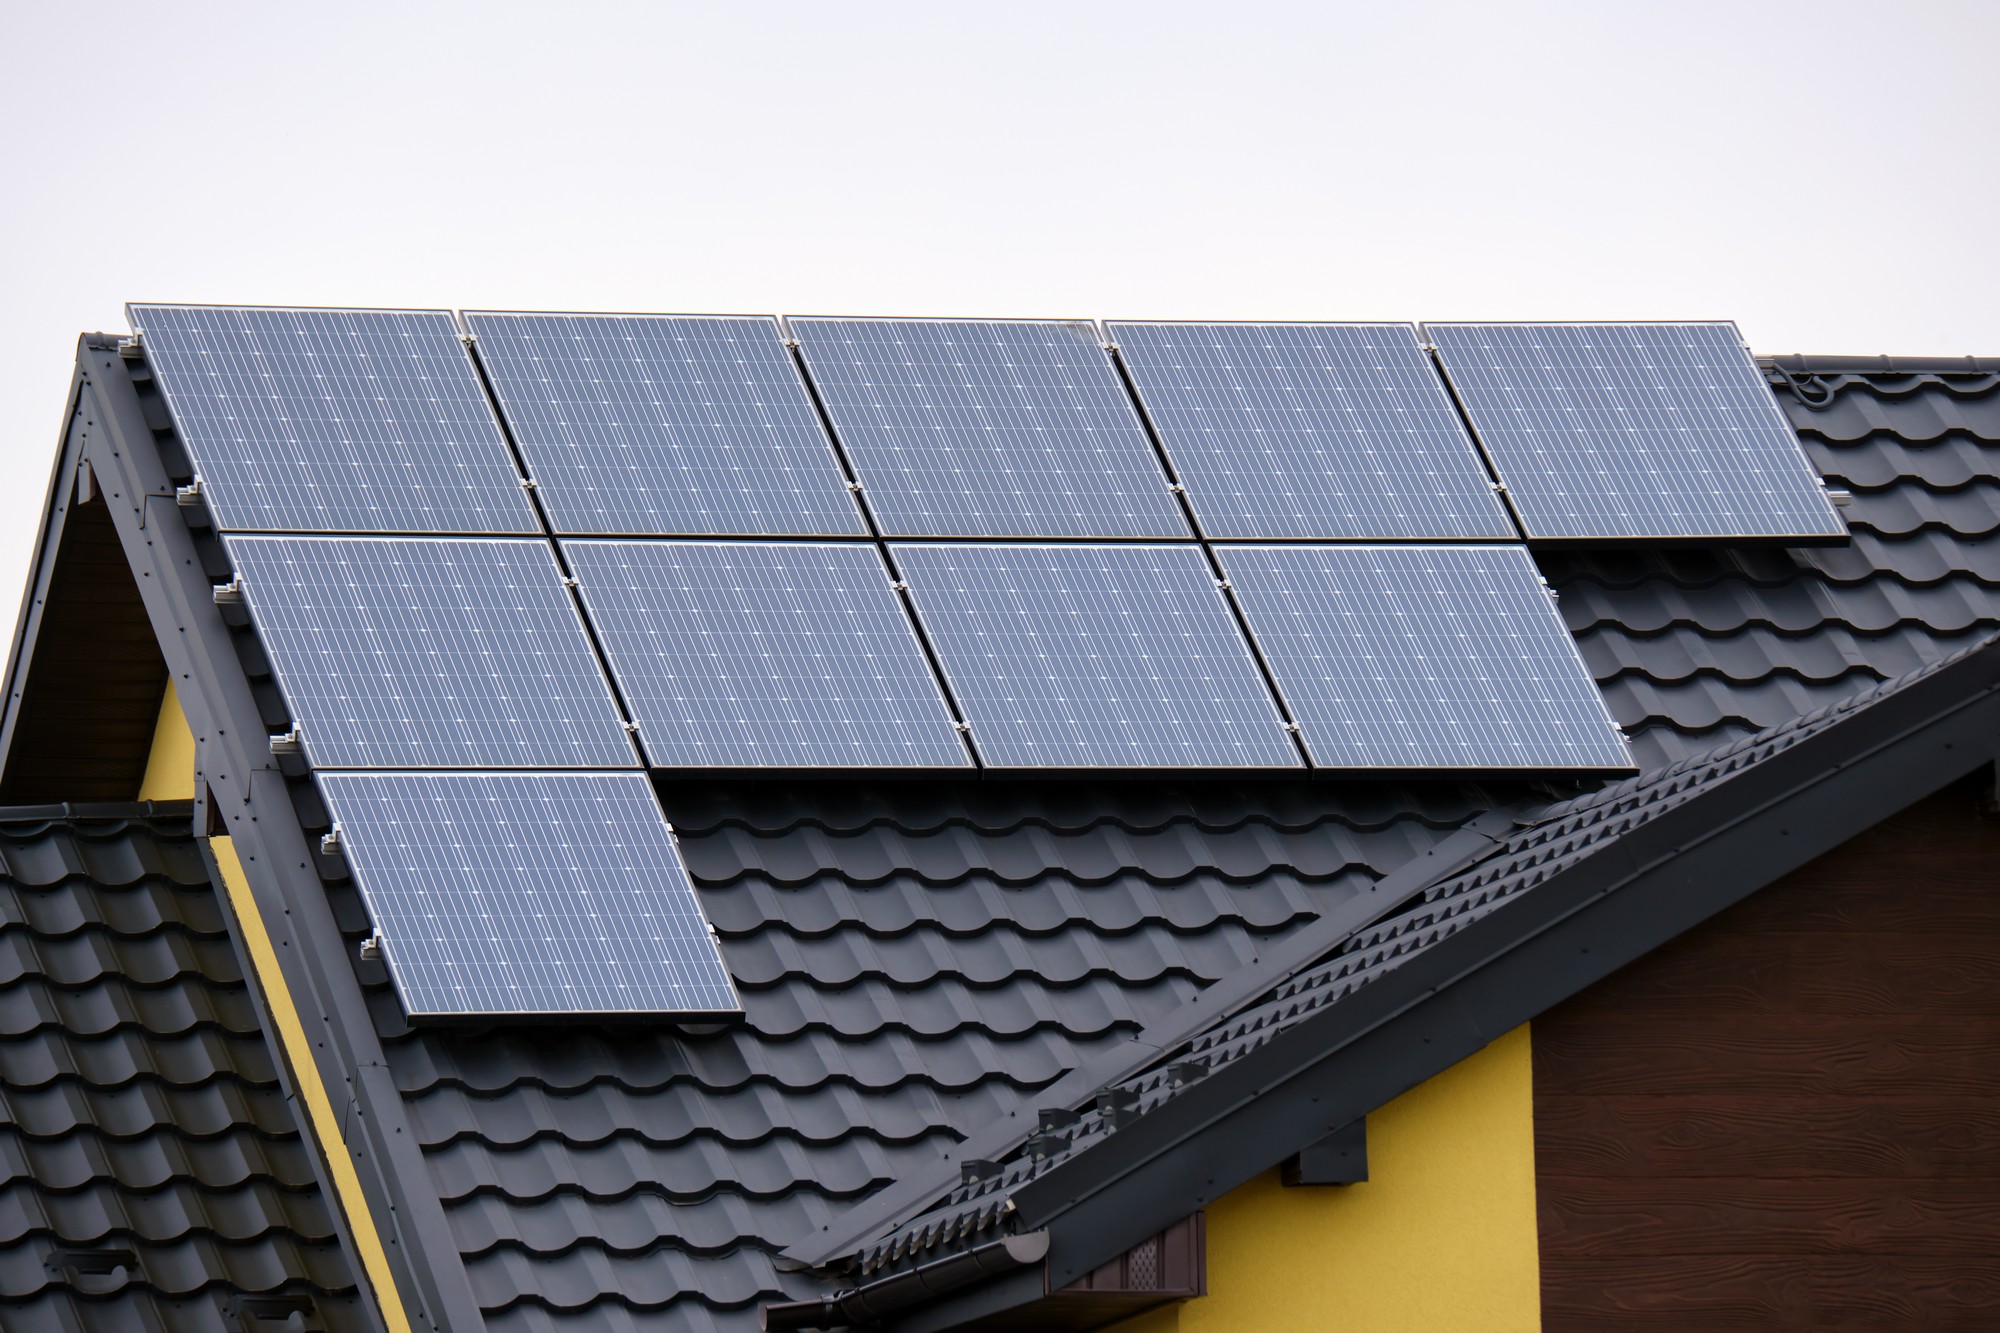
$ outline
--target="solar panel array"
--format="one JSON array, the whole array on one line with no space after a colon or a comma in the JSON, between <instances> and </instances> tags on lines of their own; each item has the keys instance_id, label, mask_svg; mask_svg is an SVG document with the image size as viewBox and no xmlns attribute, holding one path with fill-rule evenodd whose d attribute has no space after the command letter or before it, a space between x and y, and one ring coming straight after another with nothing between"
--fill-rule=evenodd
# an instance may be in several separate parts
<instances>
[{"instance_id":1,"label":"solar panel array","mask_svg":"<svg viewBox=\"0 0 2000 1333\"><path fill-rule=\"evenodd\" d=\"M611 666L638 723L642 747L654 767L969 768L971 761L878 549L871 544L656 541L569 541L564 546Z\"/></svg>"},{"instance_id":2,"label":"solar panel array","mask_svg":"<svg viewBox=\"0 0 2000 1333\"><path fill-rule=\"evenodd\" d=\"M1532 539L1649 539L1840 538L1847 532L1733 323L1654 324L1426 324L1425 329Z\"/></svg>"},{"instance_id":3,"label":"solar panel array","mask_svg":"<svg viewBox=\"0 0 2000 1333\"><path fill-rule=\"evenodd\" d=\"M1409 324L1252 324L1112 323L1108 328L1205 534L1215 538L1390 539L1514 538L1515 530L1436 371Z\"/></svg>"},{"instance_id":4,"label":"solar panel array","mask_svg":"<svg viewBox=\"0 0 2000 1333\"><path fill-rule=\"evenodd\" d=\"M1518 546L1287 546L1224 547L1219 557L1315 765L1331 769L1615 769L1630 765L1624 742L1526 550Z\"/></svg>"},{"instance_id":5,"label":"solar panel array","mask_svg":"<svg viewBox=\"0 0 2000 1333\"><path fill-rule=\"evenodd\" d=\"M448 312L327 310L136 305L129 310L220 528L235 531L325 531L538 534L540 528L493 412Z\"/></svg>"},{"instance_id":6,"label":"solar panel array","mask_svg":"<svg viewBox=\"0 0 2000 1333\"><path fill-rule=\"evenodd\" d=\"M466 315L494 390L557 532L572 534L867 536L845 476L774 318L500 314L473 312Z\"/></svg>"},{"instance_id":7,"label":"solar panel array","mask_svg":"<svg viewBox=\"0 0 2000 1333\"><path fill-rule=\"evenodd\" d=\"M236 536L228 539L230 555L310 761L319 768L634 768L638 760L548 544L534 540Z\"/></svg>"},{"instance_id":8,"label":"solar panel array","mask_svg":"<svg viewBox=\"0 0 2000 1333\"><path fill-rule=\"evenodd\" d=\"M986 765L995 768L1300 768L1299 755L1201 549L1195 546L898 544L891 548Z\"/></svg>"},{"instance_id":9,"label":"solar panel array","mask_svg":"<svg viewBox=\"0 0 2000 1333\"><path fill-rule=\"evenodd\" d=\"M1427 326L1436 360L1407 325L1115 323L1115 355L1089 323L473 314L470 352L448 313L133 306L132 313L384 947L411 1015L735 1013L738 1003L643 764L655 769L962 772L1087 770L1602 771L1630 768L1628 751L1491 484L1497 473L1529 538L1838 536L1843 528L1730 325Z\"/></svg>"},{"instance_id":10,"label":"solar panel array","mask_svg":"<svg viewBox=\"0 0 2000 1333\"><path fill-rule=\"evenodd\" d=\"M835 431L864 488L863 496L884 535L892 537L1115 538L1188 537L1187 525L1135 408L1093 326L1088 323L801 318L788 321Z\"/></svg>"},{"instance_id":11,"label":"solar panel array","mask_svg":"<svg viewBox=\"0 0 2000 1333\"><path fill-rule=\"evenodd\" d=\"M340 831L341 846L376 927L395 986L412 1018L664 1013L725 1016L741 1009L650 783L643 773L347 773L321 775L320 786Z\"/></svg>"}]
</instances>

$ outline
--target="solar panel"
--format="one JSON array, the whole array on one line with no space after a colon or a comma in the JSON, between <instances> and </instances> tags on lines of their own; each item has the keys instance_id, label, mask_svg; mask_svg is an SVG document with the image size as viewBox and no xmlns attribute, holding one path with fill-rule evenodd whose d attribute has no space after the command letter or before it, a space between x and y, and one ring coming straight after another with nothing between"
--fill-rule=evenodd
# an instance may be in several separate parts
<instances>
[{"instance_id":1,"label":"solar panel","mask_svg":"<svg viewBox=\"0 0 2000 1333\"><path fill-rule=\"evenodd\" d=\"M339 829L340 844L378 933L393 982L410 1017L630 1014L734 1015L741 1007L647 777L638 773L357 773L319 776L320 787Z\"/></svg>"},{"instance_id":2,"label":"solar panel","mask_svg":"<svg viewBox=\"0 0 2000 1333\"><path fill-rule=\"evenodd\" d=\"M802 318L788 321L842 447L864 486L864 499L885 535L919 537L1185 537L1190 533L1124 385L1090 324L1076 322L933 321Z\"/></svg>"},{"instance_id":3,"label":"solar panel","mask_svg":"<svg viewBox=\"0 0 2000 1333\"><path fill-rule=\"evenodd\" d=\"M871 544L621 541L571 541L564 547L614 674L639 726L640 744L654 767L970 768L970 759L877 547Z\"/></svg>"},{"instance_id":4,"label":"solar panel","mask_svg":"<svg viewBox=\"0 0 2000 1333\"><path fill-rule=\"evenodd\" d=\"M982 759L992 768L1299 768L1299 754L1202 551L1196 546L897 544L891 548Z\"/></svg>"},{"instance_id":5,"label":"solar panel","mask_svg":"<svg viewBox=\"0 0 2000 1333\"><path fill-rule=\"evenodd\" d=\"M1635 324L1426 324L1428 334L1531 539L1844 537L1847 532L1733 323Z\"/></svg>"},{"instance_id":6,"label":"solar panel","mask_svg":"<svg viewBox=\"0 0 2000 1333\"><path fill-rule=\"evenodd\" d=\"M1409 324L1256 324L1112 323L1108 327L1206 536L1224 538L1516 538L1515 530L1435 369Z\"/></svg>"},{"instance_id":7,"label":"solar panel","mask_svg":"<svg viewBox=\"0 0 2000 1333\"><path fill-rule=\"evenodd\" d=\"M532 540L267 537L235 537L227 542L257 629L312 764L322 768L635 767L637 759L572 599L547 543Z\"/></svg>"},{"instance_id":8,"label":"solar panel","mask_svg":"<svg viewBox=\"0 0 2000 1333\"><path fill-rule=\"evenodd\" d=\"M1293 546L1219 547L1229 580L1316 767L1374 769L1630 769L1630 755L1523 546Z\"/></svg>"},{"instance_id":9,"label":"solar panel","mask_svg":"<svg viewBox=\"0 0 2000 1333\"><path fill-rule=\"evenodd\" d=\"M369 531L532 534L541 531L507 445L448 312L331 310L133 305L128 310L218 525L229 531Z\"/></svg>"},{"instance_id":10,"label":"solar panel","mask_svg":"<svg viewBox=\"0 0 2000 1333\"><path fill-rule=\"evenodd\" d=\"M772 318L467 313L477 350L556 530L564 533L693 535L866 536L867 532L830 442Z\"/></svg>"}]
</instances>

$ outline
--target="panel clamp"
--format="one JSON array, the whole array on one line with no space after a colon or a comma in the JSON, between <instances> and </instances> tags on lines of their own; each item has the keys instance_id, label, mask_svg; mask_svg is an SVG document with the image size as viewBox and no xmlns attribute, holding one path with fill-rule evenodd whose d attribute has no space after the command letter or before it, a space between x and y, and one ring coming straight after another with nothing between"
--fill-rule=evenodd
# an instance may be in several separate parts
<instances>
[{"instance_id":1,"label":"panel clamp","mask_svg":"<svg viewBox=\"0 0 2000 1333\"><path fill-rule=\"evenodd\" d=\"M863 488L863 483L858 480L847 482L847 488L850 492L858 494L862 492Z\"/></svg>"},{"instance_id":2,"label":"panel clamp","mask_svg":"<svg viewBox=\"0 0 2000 1333\"><path fill-rule=\"evenodd\" d=\"M909 592L909 585L906 581L896 580L891 582L890 587L893 591L902 592Z\"/></svg>"},{"instance_id":3,"label":"panel clamp","mask_svg":"<svg viewBox=\"0 0 2000 1333\"><path fill-rule=\"evenodd\" d=\"M477 340L475 335L470 332L459 334L459 339L462 345L467 348L471 348L475 346Z\"/></svg>"},{"instance_id":4,"label":"panel clamp","mask_svg":"<svg viewBox=\"0 0 2000 1333\"><path fill-rule=\"evenodd\" d=\"M1173 494L1185 496L1187 492L1185 485L1177 482L1169 483L1168 490Z\"/></svg>"},{"instance_id":5,"label":"panel clamp","mask_svg":"<svg viewBox=\"0 0 2000 1333\"><path fill-rule=\"evenodd\" d=\"M1301 734L1301 727L1297 722L1281 722L1282 729L1291 734L1296 735Z\"/></svg>"},{"instance_id":6,"label":"panel clamp","mask_svg":"<svg viewBox=\"0 0 2000 1333\"><path fill-rule=\"evenodd\" d=\"M970 723L965 721L955 721L954 726L957 731L963 734L970 734L972 728Z\"/></svg>"},{"instance_id":7,"label":"panel clamp","mask_svg":"<svg viewBox=\"0 0 2000 1333\"><path fill-rule=\"evenodd\" d=\"M621 723L624 730L630 735L636 736L639 731L639 725L637 722L628 720Z\"/></svg>"},{"instance_id":8,"label":"panel clamp","mask_svg":"<svg viewBox=\"0 0 2000 1333\"><path fill-rule=\"evenodd\" d=\"M1421 351L1428 353L1436 353L1440 350L1438 345L1433 342L1421 342L1417 345Z\"/></svg>"},{"instance_id":9,"label":"panel clamp","mask_svg":"<svg viewBox=\"0 0 2000 1333\"><path fill-rule=\"evenodd\" d=\"M364 961L378 961L383 958L385 942L382 933L378 930L358 943L358 957Z\"/></svg>"},{"instance_id":10,"label":"panel clamp","mask_svg":"<svg viewBox=\"0 0 2000 1333\"><path fill-rule=\"evenodd\" d=\"M323 855L331 856L340 854L343 850L342 833L342 826L336 821L331 828L320 840L320 850Z\"/></svg>"},{"instance_id":11,"label":"panel clamp","mask_svg":"<svg viewBox=\"0 0 2000 1333\"><path fill-rule=\"evenodd\" d=\"M797 338L791 337L781 338L781 345L789 349L797 349L801 347L801 343Z\"/></svg>"},{"instance_id":12,"label":"panel clamp","mask_svg":"<svg viewBox=\"0 0 2000 1333\"><path fill-rule=\"evenodd\" d=\"M1218 589L1227 590L1231 589L1232 585L1228 579L1224 578L1219 578L1214 580L1214 584Z\"/></svg>"},{"instance_id":13,"label":"panel clamp","mask_svg":"<svg viewBox=\"0 0 2000 1333\"><path fill-rule=\"evenodd\" d=\"M118 339L115 349L122 360L132 361L143 359L144 352L142 332Z\"/></svg>"},{"instance_id":14,"label":"panel clamp","mask_svg":"<svg viewBox=\"0 0 2000 1333\"><path fill-rule=\"evenodd\" d=\"M561 581L564 587L570 589L575 589L580 587L580 581L574 576L564 576Z\"/></svg>"},{"instance_id":15,"label":"panel clamp","mask_svg":"<svg viewBox=\"0 0 2000 1333\"><path fill-rule=\"evenodd\" d=\"M1119 345L1114 341L1106 341L1101 344L1102 349L1109 353L1116 353L1120 351Z\"/></svg>"},{"instance_id":16,"label":"panel clamp","mask_svg":"<svg viewBox=\"0 0 2000 1333\"><path fill-rule=\"evenodd\" d=\"M533 491L538 489L538 484L536 480L532 478L523 478L520 484L524 490Z\"/></svg>"}]
</instances>

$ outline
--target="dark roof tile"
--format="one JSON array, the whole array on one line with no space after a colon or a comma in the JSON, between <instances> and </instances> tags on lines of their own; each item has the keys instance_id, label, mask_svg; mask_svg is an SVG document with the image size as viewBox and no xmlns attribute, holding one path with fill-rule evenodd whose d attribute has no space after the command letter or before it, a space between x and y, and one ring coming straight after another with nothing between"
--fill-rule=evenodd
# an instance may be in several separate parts
<instances>
[{"instance_id":1,"label":"dark roof tile","mask_svg":"<svg viewBox=\"0 0 2000 1333\"><path fill-rule=\"evenodd\" d=\"M183 805L176 814L0 817L0 1223L0 1327L238 1329L233 1303L252 1293L306 1302L329 1330L369 1326L247 995ZM138 1267L117 1291L86 1292L49 1260L59 1250L130 1250Z\"/></svg>"}]
</instances>

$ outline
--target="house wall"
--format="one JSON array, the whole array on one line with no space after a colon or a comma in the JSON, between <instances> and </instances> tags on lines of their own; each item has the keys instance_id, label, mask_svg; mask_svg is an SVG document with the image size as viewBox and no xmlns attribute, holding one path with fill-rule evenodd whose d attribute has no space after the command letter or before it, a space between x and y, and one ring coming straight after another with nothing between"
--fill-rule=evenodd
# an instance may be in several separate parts
<instances>
[{"instance_id":1,"label":"house wall","mask_svg":"<svg viewBox=\"0 0 2000 1333\"><path fill-rule=\"evenodd\" d=\"M1548 1329L1989 1329L2000 1325L2000 824L1981 812L1986 788L1962 783L1918 804L1535 1020L1533 1063L1543 1308Z\"/></svg>"},{"instance_id":2,"label":"house wall","mask_svg":"<svg viewBox=\"0 0 2000 1333\"><path fill-rule=\"evenodd\" d=\"M1368 1181L1348 1186L1284 1187L1274 1169L1219 1199L1207 1209L1207 1295L1120 1323L1121 1333L1239 1333L1271 1329L1339 1329L1343 1333L1405 1333L1410 1330L1469 1329L1498 1333L1539 1329L1529 1028L1523 1026L1368 1116Z\"/></svg>"}]
</instances>

